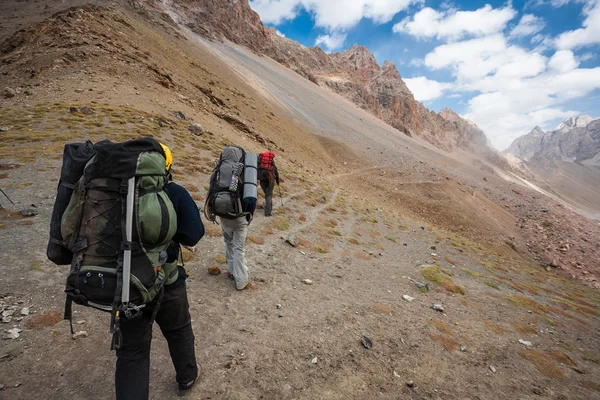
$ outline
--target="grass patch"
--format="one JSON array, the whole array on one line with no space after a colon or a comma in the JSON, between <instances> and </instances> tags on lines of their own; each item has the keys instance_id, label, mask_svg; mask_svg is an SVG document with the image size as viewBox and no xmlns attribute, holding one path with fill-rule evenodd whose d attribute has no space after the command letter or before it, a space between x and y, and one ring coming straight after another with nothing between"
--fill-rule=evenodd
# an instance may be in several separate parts
<instances>
[{"instance_id":1,"label":"grass patch","mask_svg":"<svg viewBox=\"0 0 600 400\"><path fill-rule=\"evenodd\" d=\"M348 242L355 245L360 245L360 241L357 239L353 237L351 237L347 239Z\"/></svg>"},{"instance_id":2,"label":"grass patch","mask_svg":"<svg viewBox=\"0 0 600 400\"><path fill-rule=\"evenodd\" d=\"M564 375L561 370L557 367L542 353L538 351L531 349L526 349L519 352L522 357L529 361L533 363L541 373L549 377L557 379L563 379Z\"/></svg>"},{"instance_id":3,"label":"grass patch","mask_svg":"<svg viewBox=\"0 0 600 400\"><path fill-rule=\"evenodd\" d=\"M222 264L226 264L226 256L222 254L217 254L219 255L214 256L214 259L217 263Z\"/></svg>"},{"instance_id":4,"label":"grass patch","mask_svg":"<svg viewBox=\"0 0 600 400\"><path fill-rule=\"evenodd\" d=\"M430 334L431 338L438 341L442 343L443 347L449 352L457 350L459 347L459 342L452 338L439 334Z\"/></svg>"},{"instance_id":5,"label":"grass patch","mask_svg":"<svg viewBox=\"0 0 600 400\"><path fill-rule=\"evenodd\" d=\"M474 277L483 278L488 278L488 276L481 274L475 271L471 270L467 268L461 268L459 269Z\"/></svg>"},{"instance_id":6,"label":"grass patch","mask_svg":"<svg viewBox=\"0 0 600 400\"><path fill-rule=\"evenodd\" d=\"M0 179L5 179L9 176L8 173L0 173Z\"/></svg>"},{"instance_id":7,"label":"grass patch","mask_svg":"<svg viewBox=\"0 0 600 400\"><path fill-rule=\"evenodd\" d=\"M329 248L324 245L320 244L318 244L314 246L314 250L318 252L319 253L324 254L329 253Z\"/></svg>"},{"instance_id":8,"label":"grass patch","mask_svg":"<svg viewBox=\"0 0 600 400\"><path fill-rule=\"evenodd\" d=\"M432 319L432 323L436 328L437 330L445 334L452 336L454 334L453 333L448 325L441 321L433 320Z\"/></svg>"},{"instance_id":9,"label":"grass patch","mask_svg":"<svg viewBox=\"0 0 600 400\"><path fill-rule=\"evenodd\" d=\"M275 221L275 223L274 227L279 230L282 231L284 231L289 230L290 226L290 224L285 217L279 217L277 221Z\"/></svg>"},{"instance_id":10,"label":"grass patch","mask_svg":"<svg viewBox=\"0 0 600 400\"><path fill-rule=\"evenodd\" d=\"M577 364L566 354L560 351L556 350L551 350L546 352L547 355L554 359L558 362L565 365L572 366L577 366Z\"/></svg>"},{"instance_id":11,"label":"grass patch","mask_svg":"<svg viewBox=\"0 0 600 400\"><path fill-rule=\"evenodd\" d=\"M588 381L583 381L582 384L585 388L594 390L600 392L600 384L594 382Z\"/></svg>"},{"instance_id":12,"label":"grass patch","mask_svg":"<svg viewBox=\"0 0 600 400\"><path fill-rule=\"evenodd\" d=\"M456 261L448 257L444 257L444 260L450 264L454 266L456 266L459 264Z\"/></svg>"},{"instance_id":13,"label":"grass patch","mask_svg":"<svg viewBox=\"0 0 600 400\"><path fill-rule=\"evenodd\" d=\"M495 283L490 281L485 281L484 283L488 286L493 288L497 290L500 290L499 286Z\"/></svg>"},{"instance_id":14,"label":"grass patch","mask_svg":"<svg viewBox=\"0 0 600 400\"><path fill-rule=\"evenodd\" d=\"M447 276L452 274L451 271L446 270L442 268L438 265L434 265L425 268L421 270L421 273L425 279L438 284L442 286L446 290L452 293L455 293L463 295L465 294L465 289L455 283L452 279Z\"/></svg>"},{"instance_id":15,"label":"grass patch","mask_svg":"<svg viewBox=\"0 0 600 400\"><path fill-rule=\"evenodd\" d=\"M43 265L43 261L35 259L33 261L32 259L30 266L30 270L35 271L41 271L44 264Z\"/></svg>"},{"instance_id":16,"label":"grass patch","mask_svg":"<svg viewBox=\"0 0 600 400\"><path fill-rule=\"evenodd\" d=\"M222 236L222 231L221 227L213 225L206 227L205 230L206 235L210 237L215 237Z\"/></svg>"},{"instance_id":17,"label":"grass patch","mask_svg":"<svg viewBox=\"0 0 600 400\"><path fill-rule=\"evenodd\" d=\"M390 236L385 236L386 239L394 243L397 243L397 241L394 237Z\"/></svg>"},{"instance_id":18,"label":"grass patch","mask_svg":"<svg viewBox=\"0 0 600 400\"><path fill-rule=\"evenodd\" d=\"M195 253L192 251L182 246L181 249L182 255L184 262L188 262L193 260L195 257Z\"/></svg>"},{"instance_id":19,"label":"grass patch","mask_svg":"<svg viewBox=\"0 0 600 400\"><path fill-rule=\"evenodd\" d=\"M516 331L523 334L537 334L537 330L533 326L526 324L517 322L513 322L512 324Z\"/></svg>"},{"instance_id":20,"label":"grass patch","mask_svg":"<svg viewBox=\"0 0 600 400\"><path fill-rule=\"evenodd\" d=\"M15 184L15 189L22 189L30 186L34 183L30 182L23 182L16 185Z\"/></svg>"},{"instance_id":21,"label":"grass patch","mask_svg":"<svg viewBox=\"0 0 600 400\"><path fill-rule=\"evenodd\" d=\"M587 354L583 356L583 358L584 360L592 362L596 364L600 365L600 356L590 355L591 354Z\"/></svg>"},{"instance_id":22,"label":"grass patch","mask_svg":"<svg viewBox=\"0 0 600 400\"><path fill-rule=\"evenodd\" d=\"M249 236L248 235L247 240L252 243L261 245L264 244L264 239L260 238L262 237L253 236Z\"/></svg>"},{"instance_id":23,"label":"grass patch","mask_svg":"<svg viewBox=\"0 0 600 400\"><path fill-rule=\"evenodd\" d=\"M381 304L375 303L372 306L376 311L381 313L384 314L392 314L392 311L390 307Z\"/></svg>"},{"instance_id":24,"label":"grass patch","mask_svg":"<svg viewBox=\"0 0 600 400\"><path fill-rule=\"evenodd\" d=\"M505 329L504 328L489 320L484 319L480 320L492 331L495 333L500 335L505 333Z\"/></svg>"},{"instance_id":25,"label":"grass patch","mask_svg":"<svg viewBox=\"0 0 600 400\"><path fill-rule=\"evenodd\" d=\"M360 258L366 260L371 260L371 257L367 254L362 252L358 252L358 251L354 253Z\"/></svg>"}]
</instances>

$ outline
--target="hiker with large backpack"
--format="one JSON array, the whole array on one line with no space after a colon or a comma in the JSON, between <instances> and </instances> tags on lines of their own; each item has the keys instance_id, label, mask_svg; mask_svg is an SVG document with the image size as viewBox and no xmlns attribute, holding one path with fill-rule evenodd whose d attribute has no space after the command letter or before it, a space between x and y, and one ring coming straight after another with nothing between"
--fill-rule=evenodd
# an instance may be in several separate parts
<instances>
[{"instance_id":1,"label":"hiker with large backpack","mask_svg":"<svg viewBox=\"0 0 600 400\"><path fill-rule=\"evenodd\" d=\"M263 152L259 154L258 178L260 182L260 185L265 195L265 216L268 217L272 216L272 198L275 184L280 185L280 177L274 161L275 154L272 152Z\"/></svg>"},{"instance_id":2,"label":"hiker with large backpack","mask_svg":"<svg viewBox=\"0 0 600 400\"><path fill-rule=\"evenodd\" d=\"M170 149L150 137L121 143L101 142L94 145L89 142L66 145L57 196L52 216L50 238L47 251L49 259L59 265L71 263L71 271L67 279L65 317L72 322L72 302L111 312L112 347L117 353L115 381L117 399L149 399L150 348L153 320L157 321L168 343L180 392L187 392L194 384L198 376L198 369L195 357L194 342L185 283L186 272L177 262L180 244L194 246L205 232L197 207L188 192L180 186L169 182L172 157Z\"/></svg>"},{"instance_id":3,"label":"hiker with large backpack","mask_svg":"<svg viewBox=\"0 0 600 400\"><path fill-rule=\"evenodd\" d=\"M237 290L243 290L249 287L249 275L245 257L245 246L248 228L253 216L256 207L257 189L257 156L251 153L247 153L239 146L226 146L223 151L211 176L209 190L205 204L204 212L207 219L214 222L219 218L226 247L226 260L229 277L235 281Z\"/></svg>"}]
</instances>

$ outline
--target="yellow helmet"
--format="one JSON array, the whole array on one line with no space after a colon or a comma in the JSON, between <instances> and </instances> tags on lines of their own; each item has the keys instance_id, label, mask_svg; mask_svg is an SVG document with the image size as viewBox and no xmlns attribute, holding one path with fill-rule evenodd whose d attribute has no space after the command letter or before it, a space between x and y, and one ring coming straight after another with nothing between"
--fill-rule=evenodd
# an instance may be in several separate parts
<instances>
[{"instance_id":1,"label":"yellow helmet","mask_svg":"<svg viewBox=\"0 0 600 400\"><path fill-rule=\"evenodd\" d=\"M168 172L171 168L173 162L173 158L172 153L169 147L162 143L160 143L161 147L162 147L165 154L166 165L166 169Z\"/></svg>"}]
</instances>

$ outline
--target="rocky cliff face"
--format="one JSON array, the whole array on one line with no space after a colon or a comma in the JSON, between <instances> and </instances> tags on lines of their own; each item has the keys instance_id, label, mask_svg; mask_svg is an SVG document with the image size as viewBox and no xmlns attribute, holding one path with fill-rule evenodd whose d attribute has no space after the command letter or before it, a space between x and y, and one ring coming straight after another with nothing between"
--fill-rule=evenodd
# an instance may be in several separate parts
<instances>
[{"instance_id":1,"label":"rocky cliff face","mask_svg":"<svg viewBox=\"0 0 600 400\"><path fill-rule=\"evenodd\" d=\"M506 151L525 161L544 158L551 160L555 160L600 166L600 118L595 118L586 115L577 117L572 117L565 120L555 129L544 133L539 127L535 127L530 133L516 139Z\"/></svg>"},{"instance_id":2,"label":"rocky cliff face","mask_svg":"<svg viewBox=\"0 0 600 400\"><path fill-rule=\"evenodd\" d=\"M198 34L217 39L226 39L249 48L256 52L270 57L316 84L327 88L343 96L409 136L418 135L438 147L448 151L455 147L477 151L491 152L483 132L451 111L438 114L429 110L416 100L403 81L394 64L387 61L380 67L371 52L363 46L355 45L344 52L328 54L318 47L307 48L296 42L279 36L274 29L265 27L256 13L249 7L248 0L168 0L163 3L178 13L185 23ZM161 4L154 0L146 0L146 3Z\"/></svg>"}]
</instances>

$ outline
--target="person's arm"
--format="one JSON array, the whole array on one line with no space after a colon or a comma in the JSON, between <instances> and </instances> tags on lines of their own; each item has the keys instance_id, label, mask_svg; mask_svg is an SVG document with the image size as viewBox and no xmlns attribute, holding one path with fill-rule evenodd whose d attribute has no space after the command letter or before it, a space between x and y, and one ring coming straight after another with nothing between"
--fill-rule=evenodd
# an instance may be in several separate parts
<instances>
[{"instance_id":1,"label":"person's arm","mask_svg":"<svg viewBox=\"0 0 600 400\"><path fill-rule=\"evenodd\" d=\"M173 238L174 241L185 246L195 246L203 236L205 231L197 205L187 190L181 186L171 182L168 186L168 191L177 215L177 231Z\"/></svg>"},{"instance_id":2,"label":"person's arm","mask_svg":"<svg viewBox=\"0 0 600 400\"><path fill-rule=\"evenodd\" d=\"M273 164L274 174L275 172L276 182L278 186L280 183L280 178L278 170L275 164Z\"/></svg>"}]
</instances>

